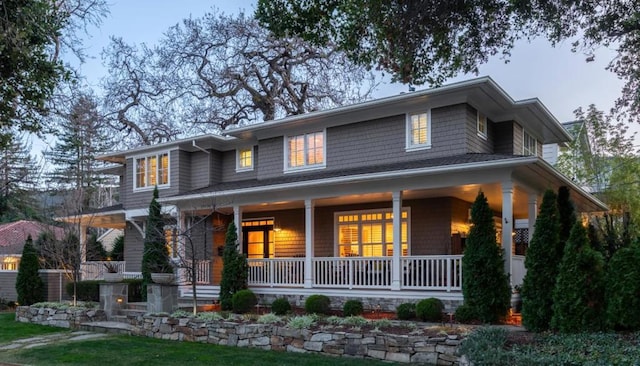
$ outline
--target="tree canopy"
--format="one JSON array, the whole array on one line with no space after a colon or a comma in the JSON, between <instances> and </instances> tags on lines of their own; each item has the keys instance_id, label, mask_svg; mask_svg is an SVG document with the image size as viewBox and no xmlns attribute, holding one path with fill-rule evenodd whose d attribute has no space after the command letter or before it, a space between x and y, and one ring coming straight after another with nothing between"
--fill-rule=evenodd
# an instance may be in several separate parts
<instances>
[{"instance_id":1,"label":"tree canopy","mask_svg":"<svg viewBox=\"0 0 640 366\"><path fill-rule=\"evenodd\" d=\"M258 0L256 17L278 36L297 35L316 44L333 43L346 52L353 61L389 72L396 81L418 84L438 84L459 73L477 72L478 65L487 62L491 56L499 55L507 61L516 40L545 35L553 44L566 40L572 41L574 50L585 53L586 62L593 59L593 51L600 46L615 46L619 55L608 64L608 69L627 82L617 105L636 111L640 110L640 73L636 70L640 60L640 20L637 0L607 1L566 0L548 1L541 0L525 1L448 1L316 0Z\"/></svg>"}]
</instances>

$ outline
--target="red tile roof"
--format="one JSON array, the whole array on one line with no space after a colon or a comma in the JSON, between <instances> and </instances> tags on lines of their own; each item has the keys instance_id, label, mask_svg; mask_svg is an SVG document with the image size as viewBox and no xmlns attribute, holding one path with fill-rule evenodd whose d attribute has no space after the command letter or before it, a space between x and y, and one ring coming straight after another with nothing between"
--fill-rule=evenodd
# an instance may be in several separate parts
<instances>
[{"instance_id":1,"label":"red tile roof","mask_svg":"<svg viewBox=\"0 0 640 366\"><path fill-rule=\"evenodd\" d=\"M21 254L25 241L30 234L34 241L37 239L41 232L48 230L52 231L56 237L60 239L63 237L64 233L62 228L56 227L33 221L21 220L16 222L8 223L0 225L0 254Z\"/></svg>"}]
</instances>

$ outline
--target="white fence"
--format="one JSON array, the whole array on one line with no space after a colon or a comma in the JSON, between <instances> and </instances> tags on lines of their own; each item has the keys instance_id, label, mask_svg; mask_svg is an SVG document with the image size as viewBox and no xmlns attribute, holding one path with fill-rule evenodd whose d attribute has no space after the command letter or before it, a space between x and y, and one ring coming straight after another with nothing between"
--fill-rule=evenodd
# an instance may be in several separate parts
<instances>
[{"instance_id":1,"label":"white fence","mask_svg":"<svg viewBox=\"0 0 640 366\"><path fill-rule=\"evenodd\" d=\"M180 284L190 284L192 279L191 272L194 269L196 276L196 284L209 284L211 281L211 261L207 260L200 260L196 261L195 265L196 266L192 265L192 261L186 261L185 266L187 268L181 268L179 271Z\"/></svg>"},{"instance_id":2,"label":"white fence","mask_svg":"<svg viewBox=\"0 0 640 366\"><path fill-rule=\"evenodd\" d=\"M81 280L102 280L104 277L104 273L108 272L106 265L112 266L116 269L118 273L123 273L125 268L125 261L92 261L90 262L85 262L81 264Z\"/></svg>"},{"instance_id":3,"label":"white fence","mask_svg":"<svg viewBox=\"0 0 640 366\"><path fill-rule=\"evenodd\" d=\"M392 257L342 257L338 258L313 258L312 266L313 287L344 288L378 288L387 289L391 287L392 271ZM408 289L459 291L462 287L462 272L461 265L462 255L443 256L424 256L402 257L400 261L401 269L400 274L401 288ZM304 274L305 258L273 258L271 259L250 259L248 281L250 286L275 286L300 287L304 286Z\"/></svg>"}]
</instances>

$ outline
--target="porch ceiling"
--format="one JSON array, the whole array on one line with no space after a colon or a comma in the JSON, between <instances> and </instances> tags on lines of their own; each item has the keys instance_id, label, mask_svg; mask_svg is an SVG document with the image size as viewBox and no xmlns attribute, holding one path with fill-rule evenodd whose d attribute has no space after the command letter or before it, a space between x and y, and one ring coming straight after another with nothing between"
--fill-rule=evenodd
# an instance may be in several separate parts
<instances>
[{"instance_id":1,"label":"porch ceiling","mask_svg":"<svg viewBox=\"0 0 640 366\"><path fill-rule=\"evenodd\" d=\"M74 224L80 224L81 226L105 228L124 229L126 224L124 212L116 212L112 213L105 213L88 215L66 216L68 217L57 218L58 221Z\"/></svg>"}]
</instances>

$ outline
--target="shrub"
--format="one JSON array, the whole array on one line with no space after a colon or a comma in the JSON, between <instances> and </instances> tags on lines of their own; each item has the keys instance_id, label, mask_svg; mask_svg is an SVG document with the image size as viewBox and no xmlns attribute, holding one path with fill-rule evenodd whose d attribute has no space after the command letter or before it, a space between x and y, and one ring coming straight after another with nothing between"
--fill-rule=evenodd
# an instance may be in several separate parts
<instances>
[{"instance_id":1,"label":"shrub","mask_svg":"<svg viewBox=\"0 0 640 366\"><path fill-rule=\"evenodd\" d=\"M35 303L44 301L44 284L38 273L39 267L39 261L37 253L33 246L31 235L29 235L23 248L22 256L16 279L15 286L17 294L17 300L20 305L30 305Z\"/></svg>"},{"instance_id":2,"label":"shrub","mask_svg":"<svg viewBox=\"0 0 640 366\"><path fill-rule=\"evenodd\" d=\"M363 312L363 305L361 301L357 300L350 300L346 301L343 307L343 316L347 317L352 316L357 316L362 314Z\"/></svg>"},{"instance_id":3,"label":"shrub","mask_svg":"<svg viewBox=\"0 0 640 366\"><path fill-rule=\"evenodd\" d=\"M117 261L123 261L124 259L124 237L123 235L119 235L114 241L113 247L110 254L112 260Z\"/></svg>"},{"instance_id":4,"label":"shrub","mask_svg":"<svg viewBox=\"0 0 640 366\"><path fill-rule=\"evenodd\" d=\"M398 306L396 310L396 314L398 319L403 320L408 320L412 319L416 317L415 306L415 304L411 303L403 303Z\"/></svg>"},{"instance_id":5,"label":"shrub","mask_svg":"<svg viewBox=\"0 0 640 366\"><path fill-rule=\"evenodd\" d=\"M505 350L505 346L507 341L507 330L493 327L482 327L469 335L461 344L458 351L462 355L466 355L471 362L478 365L515 365L513 354Z\"/></svg>"},{"instance_id":6,"label":"shrub","mask_svg":"<svg viewBox=\"0 0 640 366\"><path fill-rule=\"evenodd\" d=\"M455 317L456 321L463 323L468 323L472 321L477 319L477 317L473 308L465 304L458 307L455 312Z\"/></svg>"},{"instance_id":7,"label":"shrub","mask_svg":"<svg viewBox=\"0 0 640 366\"><path fill-rule=\"evenodd\" d=\"M640 265L640 246L635 242L632 246L618 250L612 257L609 262L607 274L607 286L605 291L607 304L606 305L606 319L609 326L616 329L633 330L635 331L640 330Z\"/></svg>"},{"instance_id":8,"label":"shrub","mask_svg":"<svg viewBox=\"0 0 640 366\"><path fill-rule=\"evenodd\" d=\"M496 231L492 211L483 192L479 193L471 209L471 218L473 225L467 239L462 264L462 273L464 273L463 289L464 303L473 308L477 316L482 322L489 323L498 321L500 317L505 316L510 306L511 294L511 289L508 277L504 270L504 261L502 255L502 250L496 241Z\"/></svg>"},{"instance_id":9,"label":"shrub","mask_svg":"<svg viewBox=\"0 0 640 366\"><path fill-rule=\"evenodd\" d=\"M239 291L247 288L248 264L245 256L237 251L237 245L238 247L237 238L236 226L232 221L228 227L225 239L225 244L223 252L223 264L222 277L220 285L220 301L222 310L228 310L232 309L232 296Z\"/></svg>"},{"instance_id":10,"label":"shrub","mask_svg":"<svg viewBox=\"0 0 640 366\"><path fill-rule=\"evenodd\" d=\"M279 315L284 315L290 311L291 310L291 306L287 299L285 298L276 298L271 305L271 310L274 314Z\"/></svg>"},{"instance_id":11,"label":"shrub","mask_svg":"<svg viewBox=\"0 0 640 366\"><path fill-rule=\"evenodd\" d=\"M427 298L429 299L424 299L418 302L416 306L416 316L423 321L438 322L442 320L442 312L444 308L443 303L439 299L433 298Z\"/></svg>"},{"instance_id":12,"label":"shrub","mask_svg":"<svg viewBox=\"0 0 640 366\"><path fill-rule=\"evenodd\" d=\"M298 316L291 318L287 324L288 327L296 329L305 329L310 327L317 322L317 317L313 315L305 315L303 316Z\"/></svg>"},{"instance_id":13,"label":"shrub","mask_svg":"<svg viewBox=\"0 0 640 366\"><path fill-rule=\"evenodd\" d=\"M281 322L282 320L279 316L273 313L270 313L262 315L258 318L257 322L263 324L275 324Z\"/></svg>"},{"instance_id":14,"label":"shrub","mask_svg":"<svg viewBox=\"0 0 640 366\"><path fill-rule=\"evenodd\" d=\"M328 315L330 312L330 300L326 295L321 295L315 294L317 295L312 295L307 298L305 302L305 311L310 314L323 314Z\"/></svg>"},{"instance_id":15,"label":"shrub","mask_svg":"<svg viewBox=\"0 0 640 366\"><path fill-rule=\"evenodd\" d=\"M233 295L232 300L232 307L234 312L239 314L246 313L250 311L254 308L257 303L257 299L256 295L252 291L248 289L244 289L237 292Z\"/></svg>"},{"instance_id":16,"label":"shrub","mask_svg":"<svg viewBox=\"0 0 640 366\"><path fill-rule=\"evenodd\" d=\"M76 291L77 301L88 301L99 302L99 286L102 281L91 280L89 281L78 281L76 284ZM70 282L66 284L66 291L69 296L73 298L74 290L74 282Z\"/></svg>"}]
</instances>

